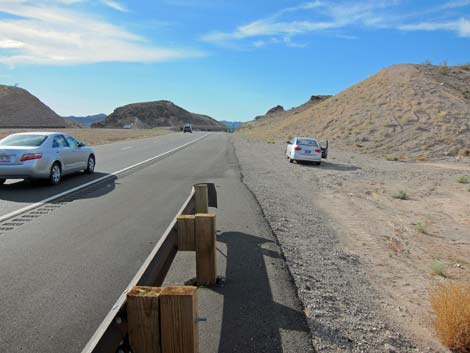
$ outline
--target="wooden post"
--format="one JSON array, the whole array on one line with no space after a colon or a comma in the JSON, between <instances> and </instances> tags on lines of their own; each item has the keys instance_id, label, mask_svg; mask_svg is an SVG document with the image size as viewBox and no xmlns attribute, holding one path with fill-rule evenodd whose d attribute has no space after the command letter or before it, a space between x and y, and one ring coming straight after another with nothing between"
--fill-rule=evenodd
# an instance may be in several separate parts
<instances>
[{"instance_id":1,"label":"wooden post","mask_svg":"<svg viewBox=\"0 0 470 353\"><path fill-rule=\"evenodd\" d=\"M162 353L161 349L160 328L160 308L159 297L161 292L161 288L149 287L134 287L127 295L128 332L131 348L134 353Z\"/></svg>"},{"instance_id":2,"label":"wooden post","mask_svg":"<svg viewBox=\"0 0 470 353\"><path fill-rule=\"evenodd\" d=\"M163 287L160 296L161 330L162 344L162 353L198 353L199 349L199 345L197 319L197 287L185 286L183 287Z\"/></svg>"},{"instance_id":3,"label":"wooden post","mask_svg":"<svg viewBox=\"0 0 470 353\"><path fill-rule=\"evenodd\" d=\"M177 217L177 227L178 239L177 243L178 251L196 251L195 238L195 215L181 215Z\"/></svg>"},{"instance_id":4,"label":"wooden post","mask_svg":"<svg viewBox=\"0 0 470 353\"><path fill-rule=\"evenodd\" d=\"M208 213L208 188L206 184L198 184L194 186L195 190L195 207L196 213Z\"/></svg>"},{"instance_id":5,"label":"wooden post","mask_svg":"<svg viewBox=\"0 0 470 353\"><path fill-rule=\"evenodd\" d=\"M196 281L198 285L212 286L216 284L217 275L216 266L216 231L215 214L196 214L195 218L196 258Z\"/></svg>"}]
</instances>

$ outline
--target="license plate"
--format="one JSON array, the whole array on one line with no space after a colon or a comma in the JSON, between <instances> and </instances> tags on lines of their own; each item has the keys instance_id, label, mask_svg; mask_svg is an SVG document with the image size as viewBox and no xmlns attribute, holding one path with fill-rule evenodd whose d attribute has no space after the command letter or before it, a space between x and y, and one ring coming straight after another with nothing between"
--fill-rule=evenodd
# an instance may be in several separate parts
<instances>
[{"instance_id":1,"label":"license plate","mask_svg":"<svg viewBox=\"0 0 470 353\"><path fill-rule=\"evenodd\" d=\"M6 155L0 155L0 163L9 163L10 161L10 156Z\"/></svg>"},{"instance_id":2,"label":"license plate","mask_svg":"<svg viewBox=\"0 0 470 353\"><path fill-rule=\"evenodd\" d=\"M311 151L309 150L305 150L306 155L307 154L311 154Z\"/></svg>"}]
</instances>

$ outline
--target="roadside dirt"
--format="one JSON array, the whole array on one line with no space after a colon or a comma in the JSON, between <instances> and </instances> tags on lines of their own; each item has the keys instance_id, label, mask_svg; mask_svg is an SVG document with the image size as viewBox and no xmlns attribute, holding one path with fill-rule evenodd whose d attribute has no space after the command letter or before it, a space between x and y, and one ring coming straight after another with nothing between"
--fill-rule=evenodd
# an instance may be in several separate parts
<instances>
[{"instance_id":1,"label":"roadside dirt","mask_svg":"<svg viewBox=\"0 0 470 353\"><path fill-rule=\"evenodd\" d=\"M470 176L470 161L445 160L438 163L409 163L388 161L354 153L330 149L330 159L320 167L289 163L284 154L285 145L250 142L240 136L233 136L234 141L243 172L245 182L257 197L273 230L278 238L299 291L312 332L314 346L320 352L446 352L435 337L432 328L432 314L429 302L429 290L439 283L447 281L470 280L470 185L457 182L461 176ZM400 193L405 200L397 198Z\"/></svg>"},{"instance_id":2,"label":"roadside dirt","mask_svg":"<svg viewBox=\"0 0 470 353\"><path fill-rule=\"evenodd\" d=\"M152 137L172 133L172 131L161 129L144 129L140 130L126 129L90 129L84 128L82 129L42 129L39 131L57 131L72 135L80 141L84 142L88 145L97 145L115 142L117 141ZM0 129L0 139L10 134L14 133L34 131L30 129Z\"/></svg>"}]
</instances>

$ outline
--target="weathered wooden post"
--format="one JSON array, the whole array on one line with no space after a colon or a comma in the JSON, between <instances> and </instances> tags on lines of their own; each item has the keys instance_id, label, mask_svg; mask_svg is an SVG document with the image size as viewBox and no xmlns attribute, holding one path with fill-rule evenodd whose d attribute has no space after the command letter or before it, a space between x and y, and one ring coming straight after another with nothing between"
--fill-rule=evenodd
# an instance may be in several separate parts
<instances>
[{"instance_id":1,"label":"weathered wooden post","mask_svg":"<svg viewBox=\"0 0 470 353\"><path fill-rule=\"evenodd\" d=\"M163 287L160 296L161 331L162 353L199 353L199 343L197 317L197 308L198 304L197 297L197 287L185 286L183 287Z\"/></svg>"},{"instance_id":2,"label":"weathered wooden post","mask_svg":"<svg viewBox=\"0 0 470 353\"><path fill-rule=\"evenodd\" d=\"M127 295L128 334L131 346L134 353L162 353L161 348L160 323L160 298L161 288L155 287L134 287Z\"/></svg>"},{"instance_id":3,"label":"weathered wooden post","mask_svg":"<svg viewBox=\"0 0 470 353\"><path fill-rule=\"evenodd\" d=\"M196 251L195 236L195 215L181 215L177 217L177 230L178 238L177 243L178 251Z\"/></svg>"},{"instance_id":4,"label":"weathered wooden post","mask_svg":"<svg viewBox=\"0 0 470 353\"><path fill-rule=\"evenodd\" d=\"M196 184L195 186L194 184L195 192L195 207L196 213L208 213L208 188L207 184Z\"/></svg>"},{"instance_id":5,"label":"weathered wooden post","mask_svg":"<svg viewBox=\"0 0 470 353\"><path fill-rule=\"evenodd\" d=\"M195 234L196 256L196 281L198 285L210 286L216 284L217 277L216 264L216 229L215 214L196 214L195 219Z\"/></svg>"}]
</instances>

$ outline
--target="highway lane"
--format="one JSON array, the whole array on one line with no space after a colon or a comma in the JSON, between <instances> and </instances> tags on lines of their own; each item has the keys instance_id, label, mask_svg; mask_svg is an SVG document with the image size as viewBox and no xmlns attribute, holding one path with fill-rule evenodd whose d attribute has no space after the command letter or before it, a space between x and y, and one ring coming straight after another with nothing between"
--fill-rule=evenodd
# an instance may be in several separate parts
<instances>
[{"instance_id":1,"label":"highway lane","mask_svg":"<svg viewBox=\"0 0 470 353\"><path fill-rule=\"evenodd\" d=\"M60 185L54 187L40 184L33 184L27 181L7 181L6 185L0 187L0 217L4 215L57 194L99 178L152 157L173 149L204 136L204 133L198 132L191 134L185 134L179 133L144 139L121 141L104 145L94 146L95 152L97 156L97 167L95 175L78 174L65 177L63 181Z\"/></svg>"},{"instance_id":2,"label":"highway lane","mask_svg":"<svg viewBox=\"0 0 470 353\"><path fill-rule=\"evenodd\" d=\"M232 151L226 134L211 134L204 139L157 162L138 169L101 184L83 197L69 197L52 210L26 223L0 235L0 295L1 301L0 344L3 351L10 353L23 352L67 353L79 352L134 275L188 195L194 183L240 176L233 170L238 165L226 156Z\"/></svg>"}]
</instances>

